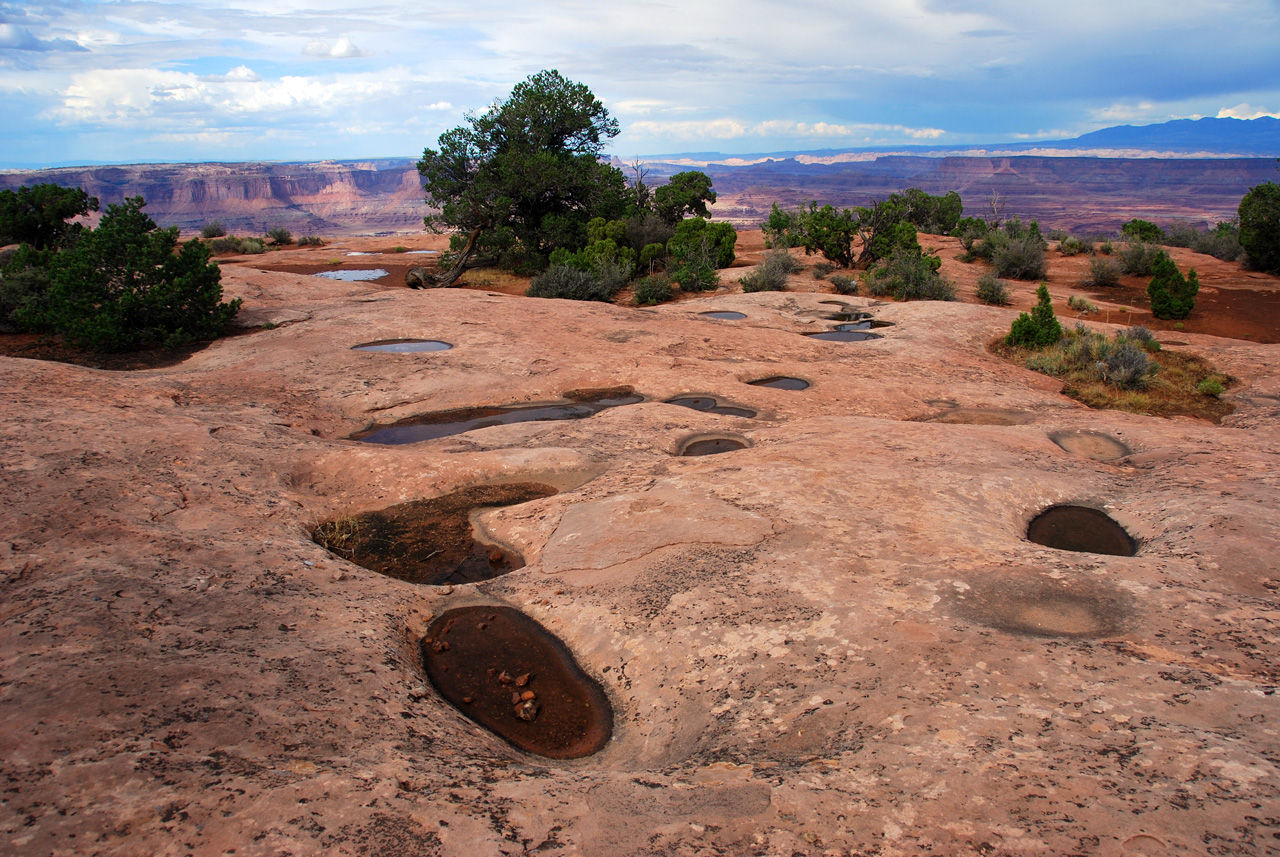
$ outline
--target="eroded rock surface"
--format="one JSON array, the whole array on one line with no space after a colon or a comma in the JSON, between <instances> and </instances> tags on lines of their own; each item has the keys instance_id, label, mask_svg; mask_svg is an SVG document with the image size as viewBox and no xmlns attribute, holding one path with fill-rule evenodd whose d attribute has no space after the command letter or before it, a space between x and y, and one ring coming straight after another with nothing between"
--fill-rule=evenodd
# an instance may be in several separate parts
<instances>
[{"instance_id":1,"label":"eroded rock surface","mask_svg":"<svg viewBox=\"0 0 1280 857\"><path fill-rule=\"evenodd\" d=\"M1059 394L1057 381L1000 362L984 344L1007 329L1012 311L959 304L878 305L884 338L851 346L808 339L827 295L721 295L647 311L455 290L393 291L227 268L227 294L284 326L218 342L176 367L125 374L2 357L0 676L0 852L19 854L728 854L1126 854L1152 850L1265 854L1280 832L1279 666L1276 347L1184 336L1242 383L1229 394L1239 409L1221 425L1090 410ZM476 603L513 606L548 628L608 693L614 734L599 753L569 762L527 756L463 716L426 682L419 645L445 610ZM484 484L550 484L562 493L473 515L475 531L524 555L524 569L468 586L419 587L347 563L310 540L319 523ZM396 448L344 439L363 427L432 411L562 400L567 391L632 386L647 401L570 422L508 424ZM1030 512L1066 502L1103 508L1143 545L1134 558L1054 551L1024 539ZM1050 435L1097 431L1132 451L1112 463L1064 450ZM729 456L674 457L684 438L730 430L751 444ZM351 344L416 337L451 342L452 350L390 357L352 352ZM693 389L756 410L752 421L663 404ZM810 381L803 395L746 383L781 374ZM945 409L1018 415L1017 420L929 420ZM709 324L701 310L742 310L742 321Z\"/></svg>"}]
</instances>

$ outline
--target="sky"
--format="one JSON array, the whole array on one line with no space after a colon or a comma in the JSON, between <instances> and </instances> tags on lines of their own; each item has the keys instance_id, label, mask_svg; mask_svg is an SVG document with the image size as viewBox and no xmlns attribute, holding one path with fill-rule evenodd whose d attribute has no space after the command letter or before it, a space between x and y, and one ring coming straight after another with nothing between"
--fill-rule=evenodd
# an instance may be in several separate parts
<instances>
[{"instance_id":1,"label":"sky","mask_svg":"<svg viewBox=\"0 0 1280 857\"><path fill-rule=\"evenodd\" d=\"M625 4L577 0L360 1L356 0L72 0L45 2L0 1L0 168L173 161L314 160L420 156L441 134L506 97L516 83L544 68L591 87L623 129L608 148L618 157L685 152L751 153L887 146L995 144L1067 138L1104 127L1203 117L1280 117L1280 0L1041 0L790 0L633 0Z\"/></svg>"}]
</instances>

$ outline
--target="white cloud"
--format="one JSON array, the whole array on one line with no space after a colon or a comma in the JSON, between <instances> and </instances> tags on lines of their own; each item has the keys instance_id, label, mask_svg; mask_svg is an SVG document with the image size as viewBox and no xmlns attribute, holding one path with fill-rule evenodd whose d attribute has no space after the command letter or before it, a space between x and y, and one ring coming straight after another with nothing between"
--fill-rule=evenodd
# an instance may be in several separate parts
<instances>
[{"instance_id":1,"label":"white cloud","mask_svg":"<svg viewBox=\"0 0 1280 857\"><path fill-rule=\"evenodd\" d=\"M309 41L303 51L304 55L318 57L343 59L365 57L371 55L359 49L348 37L342 36L332 45L320 40Z\"/></svg>"},{"instance_id":2,"label":"white cloud","mask_svg":"<svg viewBox=\"0 0 1280 857\"><path fill-rule=\"evenodd\" d=\"M244 65L240 65L223 75L204 75L199 78L200 82L213 83L254 83L263 81L261 76Z\"/></svg>"},{"instance_id":3,"label":"white cloud","mask_svg":"<svg viewBox=\"0 0 1280 857\"><path fill-rule=\"evenodd\" d=\"M45 40L35 37L27 28L9 23L0 23L0 49L18 50L33 52L49 52L60 51L83 52L85 48L73 41L60 38Z\"/></svg>"},{"instance_id":4,"label":"white cloud","mask_svg":"<svg viewBox=\"0 0 1280 857\"><path fill-rule=\"evenodd\" d=\"M1108 107L1091 110L1091 116L1095 121L1112 123L1129 121L1147 118L1155 106L1152 102L1145 101L1136 105L1126 104L1114 104Z\"/></svg>"},{"instance_id":5,"label":"white cloud","mask_svg":"<svg viewBox=\"0 0 1280 857\"><path fill-rule=\"evenodd\" d=\"M638 136L669 137L688 139L734 139L748 137L762 137L797 140L848 140L886 134L914 139L936 139L946 134L945 130L934 128L913 128L901 125L871 124L836 124L823 122L809 123L786 120L769 120L752 123L728 119L699 121L645 121L634 123L627 129Z\"/></svg>"},{"instance_id":6,"label":"white cloud","mask_svg":"<svg viewBox=\"0 0 1280 857\"><path fill-rule=\"evenodd\" d=\"M1217 114L1217 118L1230 118L1251 120L1265 117L1280 118L1280 111L1269 111L1264 108L1254 107L1246 103L1242 103L1231 107L1222 108Z\"/></svg>"}]
</instances>

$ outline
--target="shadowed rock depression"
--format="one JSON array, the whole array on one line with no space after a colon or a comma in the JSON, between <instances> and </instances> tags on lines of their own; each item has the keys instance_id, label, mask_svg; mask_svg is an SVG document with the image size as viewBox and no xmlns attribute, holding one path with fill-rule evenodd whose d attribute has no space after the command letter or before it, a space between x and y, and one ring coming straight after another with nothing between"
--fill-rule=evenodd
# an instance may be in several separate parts
<instances>
[{"instance_id":1,"label":"shadowed rock depression","mask_svg":"<svg viewBox=\"0 0 1280 857\"><path fill-rule=\"evenodd\" d=\"M749 409L722 403L716 398L708 396L683 396L669 399L666 403L680 406L718 415L726 415L753 419L756 415L756 411Z\"/></svg>"},{"instance_id":2,"label":"shadowed rock depression","mask_svg":"<svg viewBox=\"0 0 1280 857\"><path fill-rule=\"evenodd\" d=\"M1137 543L1123 528L1102 511L1089 507L1073 505L1057 505L1048 508L1030 522L1027 533L1028 540L1047 547L1063 550L1121 556L1134 556L1137 551Z\"/></svg>"},{"instance_id":3,"label":"shadowed rock depression","mask_svg":"<svg viewBox=\"0 0 1280 857\"><path fill-rule=\"evenodd\" d=\"M782 376L775 376L748 382L749 385L777 389L796 391L804 390L810 388L810 383L802 379L798 378Z\"/></svg>"},{"instance_id":4,"label":"shadowed rock depression","mask_svg":"<svg viewBox=\"0 0 1280 857\"><path fill-rule=\"evenodd\" d=\"M521 750L550 758L569 759L591 755L605 746L612 735L613 713L602 687L582 670L564 644L535 620L510 607L472 606L448 610L431 623L421 648L427 676L442 696L470 719Z\"/></svg>"},{"instance_id":5,"label":"shadowed rock depression","mask_svg":"<svg viewBox=\"0 0 1280 857\"><path fill-rule=\"evenodd\" d=\"M370 570L411 583L431 585L460 584L490 579L523 567L525 560L518 554L474 539L469 513L478 508L508 506L558 494L551 486L534 483L511 484L473 487L428 500L419 500L325 522L313 530L313 540L333 553Z\"/></svg>"}]
</instances>

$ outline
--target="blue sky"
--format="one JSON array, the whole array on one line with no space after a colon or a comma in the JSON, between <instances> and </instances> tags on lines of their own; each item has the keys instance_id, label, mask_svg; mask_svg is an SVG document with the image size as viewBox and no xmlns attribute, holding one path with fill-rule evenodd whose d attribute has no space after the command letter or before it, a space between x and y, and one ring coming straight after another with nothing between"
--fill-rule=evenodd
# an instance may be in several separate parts
<instances>
[{"instance_id":1,"label":"blue sky","mask_svg":"<svg viewBox=\"0 0 1280 857\"><path fill-rule=\"evenodd\" d=\"M623 126L610 150L620 156L695 151L738 153L878 146L996 143L1062 138L1117 124L1148 124L1176 118L1280 116L1280 0L1130 0L1055 2L940 0L734 0L566 2L283 0L137 0L42 2L0 2L0 167L97 162L299 160L416 156L471 110L483 110L528 75L549 67L589 86Z\"/></svg>"}]
</instances>

